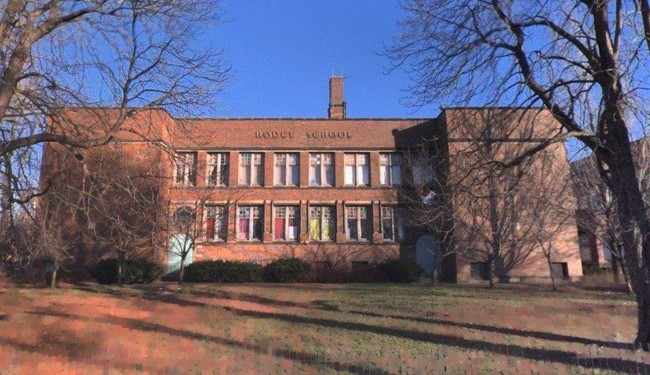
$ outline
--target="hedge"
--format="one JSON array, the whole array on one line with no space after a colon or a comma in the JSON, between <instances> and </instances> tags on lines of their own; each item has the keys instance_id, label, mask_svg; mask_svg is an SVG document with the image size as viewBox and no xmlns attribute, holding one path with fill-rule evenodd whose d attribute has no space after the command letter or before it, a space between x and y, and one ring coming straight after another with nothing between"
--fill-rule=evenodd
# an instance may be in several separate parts
<instances>
[{"instance_id":1,"label":"hedge","mask_svg":"<svg viewBox=\"0 0 650 375\"><path fill-rule=\"evenodd\" d=\"M142 258L125 259L122 265L122 280L123 284L138 284L149 283L159 278L164 271L163 266L158 263ZM117 283L118 274L118 259L114 258L100 260L91 270L91 276L98 282L102 284L112 284Z\"/></svg>"},{"instance_id":2,"label":"hedge","mask_svg":"<svg viewBox=\"0 0 650 375\"><path fill-rule=\"evenodd\" d=\"M303 282L308 280L310 271L310 265L302 259L296 258L281 258L266 265L263 270L263 277L264 281L271 282L289 283L292 282Z\"/></svg>"},{"instance_id":3,"label":"hedge","mask_svg":"<svg viewBox=\"0 0 650 375\"><path fill-rule=\"evenodd\" d=\"M412 283L420 280L424 273L424 271L414 260L400 259L389 259L377 265L379 269L387 280L391 282L402 283Z\"/></svg>"},{"instance_id":4,"label":"hedge","mask_svg":"<svg viewBox=\"0 0 650 375\"><path fill-rule=\"evenodd\" d=\"M185 269L184 280L190 282L218 282L233 283L254 282L262 280L262 266L256 263L250 262L227 261L219 260L205 260L189 264Z\"/></svg>"}]
</instances>

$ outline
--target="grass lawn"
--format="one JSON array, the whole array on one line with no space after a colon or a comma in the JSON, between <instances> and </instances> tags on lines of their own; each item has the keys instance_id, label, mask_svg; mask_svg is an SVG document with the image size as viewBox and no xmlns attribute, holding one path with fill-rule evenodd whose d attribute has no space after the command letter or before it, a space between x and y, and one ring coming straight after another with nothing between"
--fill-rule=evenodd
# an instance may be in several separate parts
<instances>
[{"instance_id":1,"label":"grass lawn","mask_svg":"<svg viewBox=\"0 0 650 375\"><path fill-rule=\"evenodd\" d=\"M368 373L372 374L437 373L569 373L650 372L650 355L628 348L635 334L635 303L625 294L587 291L568 286L560 293L546 291L544 287L502 285L493 290L478 286L443 286L372 284L299 284L185 285L181 290L173 282L145 286L109 287L96 285L68 286L55 290L27 288L0 289L0 374L29 373L219 373Z\"/></svg>"}]
</instances>

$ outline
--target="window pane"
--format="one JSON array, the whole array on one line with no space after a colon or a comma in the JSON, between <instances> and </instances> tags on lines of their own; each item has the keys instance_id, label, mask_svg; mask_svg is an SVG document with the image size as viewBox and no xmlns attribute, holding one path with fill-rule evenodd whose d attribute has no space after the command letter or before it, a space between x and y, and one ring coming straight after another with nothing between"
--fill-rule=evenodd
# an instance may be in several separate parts
<instances>
[{"instance_id":1,"label":"window pane","mask_svg":"<svg viewBox=\"0 0 650 375\"><path fill-rule=\"evenodd\" d=\"M292 185L298 185L299 181L299 166L297 165L291 165L290 168L290 177L289 184Z\"/></svg>"},{"instance_id":2,"label":"window pane","mask_svg":"<svg viewBox=\"0 0 650 375\"><path fill-rule=\"evenodd\" d=\"M217 182L218 186L219 185L225 186L228 185L228 168L227 164L222 164L219 168L219 172Z\"/></svg>"},{"instance_id":3,"label":"window pane","mask_svg":"<svg viewBox=\"0 0 650 375\"><path fill-rule=\"evenodd\" d=\"M396 210L395 213L394 218L395 236L395 240L399 242L405 241L404 240L404 225L403 210Z\"/></svg>"},{"instance_id":4,"label":"window pane","mask_svg":"<svg viewBox=\"0 0 650 375\"><path fill-rule=\"evenodd\" d=\"M324 166L325 170L325 179L326 177L325 185L330 186L334 186L334 166L330 164Z\"/></svg>"},{"instance_id":5,"label":"window pane","mask_svg":"<svg viewBox=\"0 0 650 375\"><path fill-rule=\"evenodd\" d=\"M321 220L320 217L316 217L312 216L310 219L309 224L309 232L310 240L315 240L317 241L321 239L320 228L320 224Z\"/></svg>"},{"instance_id":6,"label":"window pane","mask_svg":"<svg viewBox=\"0 0 650 375\"><path fill-rule=\"evenodd\" d=\"M257 219L253 219L253 239L257 240L261 240L262 236L263 228L262 218L255 218Z\"/></svg>"},{"instance_id":7,"label":"window pane","mask_svg":"<svg viewBox=\"0 0 650 375\"><path fill-rule=\"evenodd\" d=\"M239 220L238 233L238 240L247 240L249 237L249 219L245 218L240 218Z\"/></svg>"},{"instance_id":8,"label":"window pane","mask_svg":"<svg viewBox=\"0 0 650 375\"><path fill-rule=\"evenodd\" d=\"M355 185L355 166L353 165L345 165L345 184L348 185Z\"/></svg>"},{"instance_id":9,"label":"window pane","mask_svg":"<svg viewBox=\"0 0 650 375\"><path fill-rule=\"evenodd\" d=\"M285 184L286 174L286 167L283 165L278 165L276 162L274 173L274 184L277 185L283 185Z\"/></svg>"},{"instance_id":10,"label":"window pane","mask_svg":"<svg viewBox=\"0 0 650 375\"><path fill-rule=\"evenodd\" d=\"M361 233L359 238L362 239L368 240L370 237L372 225L371 221L369 217L361 219Z\"/></svg>"},{"instance_id":11,"label":"window pane","mask_svg":"<svg viewBox=\"0 0 650 375\"><path fill-rule=\"evenodd\" d=\"M398 165L394 165L391 167L392 175L392 185L401 185L401 166L399 163Z\"/></svg>"},{"instance_id":12,"label":"window pane","mask_svg":"<svg viewBox=\"0 0 650 375\"><path fill-rule=\"evenodd\" d=\"M284 221L285 219L280 217L276 217L274 221L274 239L277 240L282 240L285 238L284 229Z\"/></svg>"},{"instance_id":13,"label":"window pane","mask_svg":"<svg viewBox=\"0 0 650 375\"><path fill-rule=\"evenodd\" d=\"M240 164L243 165L250 165L251 163L251 154L249 153L244 153L240 154Z\"/></svg>"},{"instance_id":14,"label":"window pane","mask_svg":"<svg viewBox=\"0 0 650 375\"><path fill-rule=\"evenodd\" d=\"M320 167L319 165L310 165L309 174L310 181L310 185L319 185L321 184L321 180Z\"/></svg>"},{"instance_id":15,"label":"window pane","mask_svg":"<svg viewBox=\"0 0 650 375\"><path fill-rule=\"evenodd\" d=\"M325 226L324 224L323 233L323 240L333 240L336 231L335 226L335 222L333 217L328 217L330 218L324 218Z\"/></svg>"},{"instance_id":16,"label":"window pane","mask_svg":"<svg viewBox=\"0 0 650 375\"><path fill-rule=\"evenodd\" d=\"M369 169L368 165L363 165L359 167L360 169L360 180L362 185L369 185Z\"/></svg>"},{"instance_id":17,"label":"window pane","mask_svg":"<svg viewBox=\"0 0 650 375\"><path fill-rule=\"evenodd\" d=\"M346 220L346 235L347 239L351 240L355 240L359 238L358 236L357 221L356 219L350 219L350 218Z\"/></svg>"},{"instance_id":18,"label":"window pane","mask_svg":"<svg viewBox=\"0 0 650 375\"><path fill-rule=\"evenodd\" d=\"M239 183L240 185L244 185L246 186L251 185L250 174L250 165L247 166L243 165L239 167Z\"/></svg>"},{"instance_id":19,"label":"window pane","mask_svg":"<svg viewBox=\"0 0 650 375\"><path fill-rule=\"evenodd\" d=\"M299 221L297 217L293 217L295 218L287 218L288 222L288 227L287 240L297 240L298 238Z\"/></svg>"},{"instance_id":20,"label":"window pane","mask_svg":"<svg viewBox=\"0 0 650 375\"><path fill-rule=\"evenodd\" d=\"M255 177L252 181L252 184L257 185L263 185L264 178L264 174L263 165L259 164L254 166L254 171Z\"/></svg>"},{"instance_id":21,"label":"window pane","mask_svg":"<svg viewBox=\"0 0 650 375\"><path fill-rule=\"evenodd\" d=\"M384 165L380 165L380 184L383 185L390 185L388 173L389 173L389 166Z\"/></svg>"}]
</instances>

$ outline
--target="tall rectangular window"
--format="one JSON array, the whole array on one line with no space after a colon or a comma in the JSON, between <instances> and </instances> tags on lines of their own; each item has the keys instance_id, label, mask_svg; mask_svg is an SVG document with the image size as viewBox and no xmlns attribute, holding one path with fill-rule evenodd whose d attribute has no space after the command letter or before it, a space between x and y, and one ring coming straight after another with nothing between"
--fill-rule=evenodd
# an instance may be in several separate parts
<instances>
[{"instance_id":1,"label":"tall rectangular window","mask_svg":"<svg viewBox=\"0 0 650 375\"><path fill-rule=\"evenodd\" d=\"M434 171L434 163L435 159L432 155L414 154L411 157L413 182L415 186L428 186L432 185L435 181L436 177Z\"/></svg>"},{"instance_id":2,"label":"tall rectangular window","mask_svg":"<svg viewBox=\"0 0 650 375\"><path fill-rule=\"evenodd\" d=\"M299 208L296 206L274 206L274 215L273 238L277 241L297 241L299 237L299 224L300 220L299 215Z\"/></svg>"},{"instance_id":3,"label":"tall rectangular window","mask_svg":"<svg viewBox=\"0 0 650 375\"><path fill-rule=\"evenodd\" d=\"M183 186L195 186L196 176L196 153L192 152L179 152L176 156L176 160L175 177L174 181L176 185Z\"/></svg>"},{"instance_id":4,"label":"tall rectangular window","mask_svg":"<svg viewBox=\"0 0 650 375\"><path fill-rule=\"evenodd\" d=\"M369 206L348 206L346 209L346 218L345 227L347 240L354 241L368 241L371 235L372 227L371 215Z\"/></svg>"},{"instance_id":5,"label":"tall rectangular window","mask_svg":"<svg viewBox=\"0 0 650 375\"><path fill-rule=\"evenodd\" d=\"M401 184L401 155L397 153L382 153L379 155L380 167L380 184L384 186L397 186Z\"/></svg>"},{"instance_id":6,"label":"tall rectangular window","mask_svg":"<svg viewBox=\"0 0 650 375\"><path fill-rule=\"evenodd\" d=\"M277 153L275 156L274 179L274 185L279 186L297 186L299 182L299 155L296 153Z\"/></svg>"},{"instance_id":7,"label":"tall rectangular window","mask_svg":"<svg viewBox=\"0 0 650 375\"><path fill-rule=\"evenodd\" d=\"M264 177L263 154L259 153L240 153L239 180L239 186L263 186Z\"/></svg>"},{"instance_id":8,"label":"tall rectangular window","mask_svg":"<svg viewBox=\"0 0 650 375\"><path fill-rule=\"evenodd\" d=\"M309 232L310 240L315 241L334 241L336 232L335 217L335 208L331 206L311 206L309 209Z\"/></svg>"},{"instance_id":9,"label":"tall rectangular window","mask_svg":"<svg viewBox=\"0 0 650 375\"><path fill-rule=\"evenodd\" d=\"M312 153L310 156L309 178L311 186L334 186L334 157L332 153Z\"/></svg>"},{"instance_id":10,"label":"tall rectangular window","mask_svg":"<svg viewBox=\"0 0 650 375\"><path fill-rule=\"evenodd\" d=\"M229 158L227 153L208 153L207 158L207 173L206 186L228 186L228 172Z\"/></svg>"},{"instance_id":11,"label":"tall rectangular window","mask_svg":"<svg viewBox=\"0 0 650 375\"><path fill-rule=\"evenodd\" d=\"M356 154L345 154L344 158L345 164L344 173L345 171L345 185L354 186L369 186L369 158L368 154L362 153L358 153Z\"/></svg>"},{"instance_id":12,"label":"tall rectangular window","mask_svg":"<svg viewBox=\"0 0 650 375\"><path fill-rule=\"evenodd\" d=\"M400 242L404 240L404 223L402 211L397 208L389 206L382 206L381 213L381 217L383 237L384 241L389 241Z\"/></svg>"},{"instance_id":13,"label":"tall rectangular window","mask_svg":"<svg viewBox=\"0 0 650 375\"><path fill-rule=\"evenodd\" d=\"M227 221L226 206L206 206L205 209L206 210L205 235L207 241L226 241L227 231Z\"/></svg>"},{"instance_id":14,"label":"tall rectangular window","mask_svg":"<svg viewBox=\"0 0 650 375\"><path fill-rule=\"evenodd\" d=\"M237 239L241 241L259 241L262 239L263 229L263 208L260 206L240 206L237 212L238 224L237 235Z\"/></svg>"}]
</instances>

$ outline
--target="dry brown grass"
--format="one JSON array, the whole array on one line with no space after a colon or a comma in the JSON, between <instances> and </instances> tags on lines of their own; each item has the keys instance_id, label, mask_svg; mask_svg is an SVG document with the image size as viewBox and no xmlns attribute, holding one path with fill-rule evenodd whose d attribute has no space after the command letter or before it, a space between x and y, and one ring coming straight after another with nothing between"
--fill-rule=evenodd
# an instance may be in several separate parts
<instances>
[{"instance_id":1,"label":"dry brown grass","mask_svg":"<svg viewBox=\"0 0 650 375\"><path fill-rule=\"evenodd\" d=\"M619 293L573 290L555 293L528 286L501 286L494 290L468 286L410 286L378 284L319 285L315 284L277 285L259 284L237 285L188 285L179 290L176 285L164 283L142 287L68 286L59 290L14 288L0 290L0 357L0 373L213 373L435 373L443 371L475 373L501 371L508 373L580 373L648 370L644 366L650 363L650 356L626 347L635 333L635 306L629 297Z\"/></svg>"}]
</instances>

